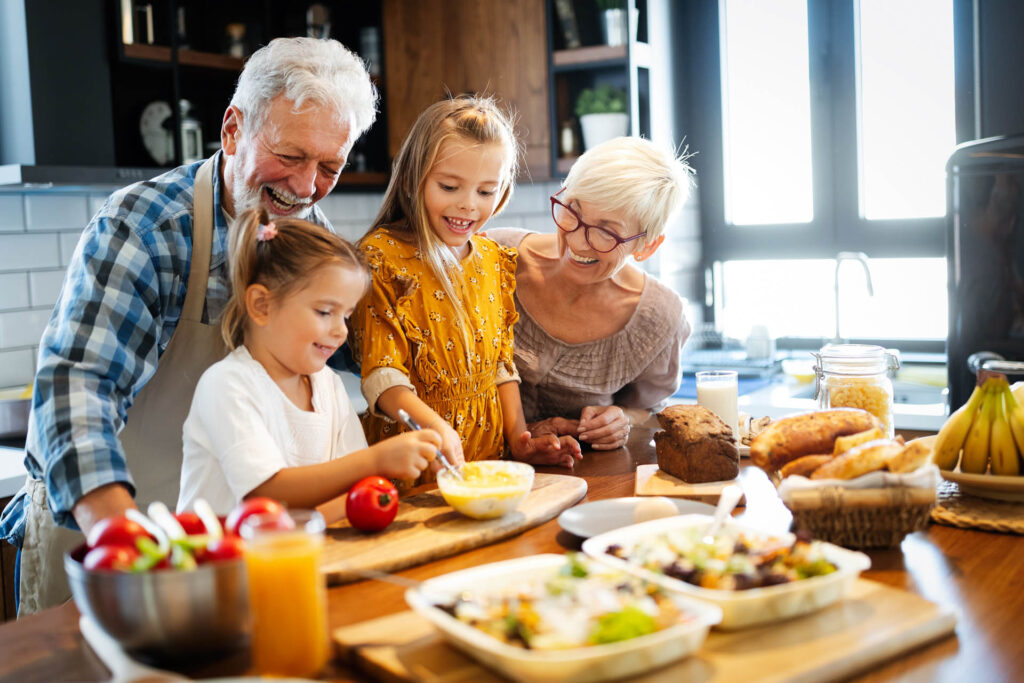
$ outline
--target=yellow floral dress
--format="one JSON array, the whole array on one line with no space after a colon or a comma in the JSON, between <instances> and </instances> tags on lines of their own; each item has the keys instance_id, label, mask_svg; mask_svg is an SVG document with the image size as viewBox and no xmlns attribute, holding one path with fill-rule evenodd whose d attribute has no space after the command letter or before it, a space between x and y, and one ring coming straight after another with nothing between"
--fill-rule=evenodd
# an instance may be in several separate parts
<instances>
[{"instance_id":1,"label":"yellow floral dress","mask_svg":"<svg viewBox=\"0 0 1024 683\"><path fill-rule=\"evenodd\" d=\"M513 327L518 318L514 303L516 252L479 235L471 238L471 252L462 261L461 282L456 281L471 328L465 335L459 315L417 247L382 226L369 235L362 247L373 275L370 291L357 307L351 321L353 346L361 366L363 392L371 406L362 423L370 445L406 429L375 410L375 401L387 386L411 385L418 397L453 426L460 435L466 461L500 458L503 452L503 419L496 387L502 382L518 380L513 359ZM434 479L428 469L417 483Z\"/></svg>"}]
</instances>

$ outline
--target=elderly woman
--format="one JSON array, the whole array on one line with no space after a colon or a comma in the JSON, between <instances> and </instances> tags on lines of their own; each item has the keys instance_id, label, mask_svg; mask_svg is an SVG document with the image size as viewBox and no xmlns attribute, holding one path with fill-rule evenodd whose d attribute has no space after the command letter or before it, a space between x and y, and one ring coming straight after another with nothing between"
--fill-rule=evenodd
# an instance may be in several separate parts
<instances>
[{"instance_id":1,"label":"elderly woman","mask_svg":"<svg viewBox=\"0 0 1024 683\"><path fill-rule=\"evenodd\" d=\"M557 230L551 235L510 228L488 229L487 235L502 244L519 249L515 303L520 317L515 327L515 362L522 379L521 392L526 419L534 433L572 434L595 449L615 449L625 444L632 421L642 421L679 387L679 353L690 331L679 296L630 262L649 259L664 240L663 232L689 196L692 171L682 158L642 138L622 137L600 145L584 153L572 167L561 190L551 197L552 214Z\"/></svg>"}]
</instances>

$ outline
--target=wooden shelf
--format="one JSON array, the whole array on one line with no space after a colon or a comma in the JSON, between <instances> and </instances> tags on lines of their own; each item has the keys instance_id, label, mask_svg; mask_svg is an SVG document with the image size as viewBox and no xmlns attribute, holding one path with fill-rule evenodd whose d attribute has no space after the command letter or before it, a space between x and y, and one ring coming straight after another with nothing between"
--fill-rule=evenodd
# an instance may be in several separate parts
<instances>
[{"instance_id":1,"label":"wooden shelf","mask_svg":"<svg viewBox=\"0 0 1024 683\"><path fill-rule=\"evenodd\" d=\"M170 64L171 58L171 51L169 47L157 45L152 45L141 43L123 44L125 57L135 59L166 63Z\"/></svg>"},{"instance_id":2,"label":"wooden shelf","mask_svg":"<svg viewBox=\"0 0 1024 683\"><path fill-rule=\"evenodd\" d=\"M228 55L183 49L177 51L177 63L184 66L210 68L235 72L240 72L245 60ZM124 54L127 58L170 64L172 60L172 53L171 48L165 46L135 43L124 45Z\"/></svg>"},{"instance_id":3,"label":"wooden shelf","mask_svg":"<svg viewBox=\"0 0 1024 683\"><path fill-rule=\"evenodd\" d=\"M562 67L589 65L597 63L627 59L627 49L625 45L616 46L598 45L571 49L554 51L552 55L552 64L556 67Z\"/></svg>"},{"instance_id":4,"label":"wooden shelf","mask_svg":"<svg viewBox=\"0 0 1024 683\"><path fill-rule=\"evenodd\" d=\"M243 59L224 54L203 52L183 49L178 51L178 61L181 65L202 67L218 69L237 72L241 71L244 64Z\"/></svg>"},{"instance_id":5,"label":"wooden shelf","mask_svg":"<svg viewBox=\"0 0 1024 683\"><path fill-rule=\"evenodd\" d=\"M557 159L557 168L556 170L558 174L567 174L572 166L579 157L561 157Z\"/></svg>"}]
</instances>

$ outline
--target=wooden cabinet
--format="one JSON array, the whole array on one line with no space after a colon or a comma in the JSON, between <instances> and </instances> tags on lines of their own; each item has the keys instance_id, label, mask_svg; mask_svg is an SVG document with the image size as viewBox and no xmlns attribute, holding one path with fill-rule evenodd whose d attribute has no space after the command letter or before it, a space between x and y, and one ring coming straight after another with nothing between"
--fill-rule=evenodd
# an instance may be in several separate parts
<instances>
[{"instance_id":1,"label":"wooden cabinet","mask_svg":"<svg viewBox=\"0 0 1024 683\"><path fill-rule=\"evenodd\" d=\"M548 58L546 44L546 13L544 0L503 0L499 2L481 2L477 0L383 0L385 77L384 94L388 106L387 127L390 153L393 158L413 123L425 107L451 94L484 93L495 95L517 112L517 133L525 151L525 164L532 180L551 178L550 156L551 142L548 99Z\"/></svg>"},{"instance_id":2,"label":"wooden cabinet","mask_svg":"<svg viewBox=\"0 0 1024 683\"><path fill-rule=\"evenodd\" d=\"M550 127L552 131L551 164L557 175L564 175L584 148L575 105L583 89L606 85L625 91L629 118L627 133L676 145L673 95L671 34L673 11L671 0L624 0L626 36L621 44L609 45L604 31L602 14L594 0L547 0L551 58ZM561 144L561 132L570 127L573 145L566 151Z\"/></svg>"}]
</instances>

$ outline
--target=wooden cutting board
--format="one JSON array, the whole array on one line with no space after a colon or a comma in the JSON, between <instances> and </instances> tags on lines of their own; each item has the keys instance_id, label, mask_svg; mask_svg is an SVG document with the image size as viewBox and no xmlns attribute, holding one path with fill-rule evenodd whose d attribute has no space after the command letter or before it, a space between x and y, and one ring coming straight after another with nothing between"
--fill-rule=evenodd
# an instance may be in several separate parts
<instances>
[{"instance_id":1,"label":"wooden cutting board","mask_svg":"<svg viewBox=\"0 0 1024 683\"><path fill-rule=\"evenodd\" d=\"M712 631L700 650L686 659L632 680L653 683L684 681L828 681L842 679L866 670L915 647L953 634L956 621L952 612L913 594L860 578L847 599L814 614L753 629L730 632ZM497 682L504 680L446 642L426 620L409 611L335 630L332 636L342 656L378 680L422 682L458 681Z\"/></svg>"},{"instance_id":2,"label":"wooden cutting board","mask_svg":"<svg viewBox=\"0 0 1024 683\"><path fill-rule=\"evenodd\" d=\"M494 520L474 520L463 516L447 505L437 488L401 500L396 518L385 531L371 534L354 530L345 519L327 528L323 570L332 585L362 579L354 570L367 569L391 572L445 557L503 539L550 520L585 496L588 486L584 479L572 476L537 473L530 493L514 512Z\"/></svg>"},{"instance_id":3,"label":"wooden cutting board","mask_svg":"<svg viewBox=\"0 0 1024 683\"><path fill-rule=\"evenodd\" d=\"M635 476L635 496L655 496L682 497L712 504L716 504L723 488L737 480L694 484L688 483L672 475L660 470L657 464L637 465ZM744 505L745 501L741 498L739 505Z\"/></svg>"}]
</instances>

